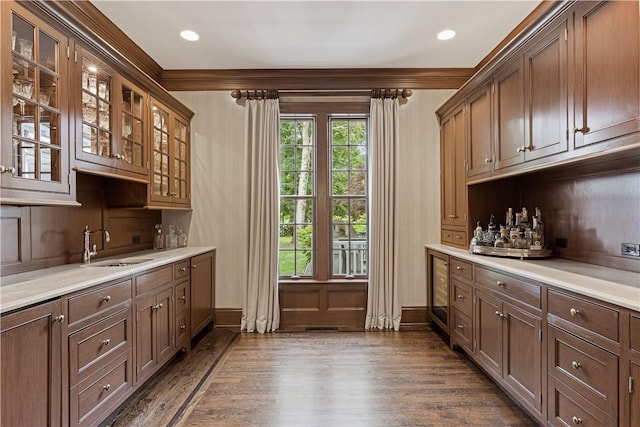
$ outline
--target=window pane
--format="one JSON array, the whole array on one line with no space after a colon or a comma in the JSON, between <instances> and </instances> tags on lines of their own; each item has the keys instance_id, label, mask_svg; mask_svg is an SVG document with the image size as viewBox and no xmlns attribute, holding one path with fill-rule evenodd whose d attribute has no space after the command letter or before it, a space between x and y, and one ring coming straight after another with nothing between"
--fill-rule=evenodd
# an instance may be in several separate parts
<instances>
[{"instance_id":1,"label":"window pane","mask_svg":"<svg viewBox=\"0 0 640 427\"><path fill-rule=\"evenodd\" d=\"M366 145L366 132L367 128L366 124L367 124L366 120L350 120L349 139L349 144L360 145Z\"/></svg>"},{"instance_id":2,"label":"window pane","mask_svg":"<svg viewBox=\"0 0 640 427\"><path fill-rule=\"evenodd\" d=\"M350 154L351 170L365 170L366 168L367 155L366 146L351 146L350 149Z\"/></svg>"},{"instance_id":3,"label":"window pane","mask_svg":"<svg viewBox=\"0 0 640 427\"><path fill-rule=\"evenodd\" d=\"M354 195L366 195L367 185L366 179L367 180L366 172L351 172L349 178L349 194Z\"/></svg>"},{"instance_id":4,"label":"window pane","mask_svg":"<svg viewBox=\"0 0 640 427\"><path fill-rule=\"evenodd\" d=\"M332 195L345 195L349 193L348 182L349 172L332 172Z\"/></svg>"},{"instance_id":5,"label":"window pane","mask_svg":"<svg viewBox=\"0 0 640 427\"><path fill-rule=\"evenodd\" d=\"M349 167L349 148L345 147L333 147L332 154L332 166L333 170L347 170Z\"/></svg>"},{"instance_id":6,"label":"window pane","mask_svg":"<svg viewBox=\"0 0 640 427\"><path fill-rule=\"evenodd\" d=\"M349 128L348 121L332 120L332 144L341 145L348 144L348 137L349 133L348 128Z\"/></svg>"}]
</instances>

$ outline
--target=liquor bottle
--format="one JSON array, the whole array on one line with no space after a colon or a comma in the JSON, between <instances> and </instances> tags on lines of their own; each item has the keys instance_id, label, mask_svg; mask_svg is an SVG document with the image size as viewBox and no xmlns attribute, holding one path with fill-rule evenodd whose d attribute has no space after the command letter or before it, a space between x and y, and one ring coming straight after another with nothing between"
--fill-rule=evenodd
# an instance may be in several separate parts
<instances>
[{"instance_id":1,"label":"liquor bottle","mask_svg":"<svg viewBox=\"0 0 640 427\"><path fill-rule=\"evenodd\" d=\"M158 250L163 249L164 249L164 237L162 233L162 224L155 224L156 234L154 235L153 248Z\"/></svg>"},{"instance_id":2,"label":"liquor bottle","mask_svg":"<svg viewBox=\"0 0 640 427\"><path fill-rule=\"evenodd\" d=\"M541 211L539 207L535 207L535 215L533 218L533 227L531 249L541 249L545 246L544 237L544 224L541 218Z\"/></svg>"}]
</instances>

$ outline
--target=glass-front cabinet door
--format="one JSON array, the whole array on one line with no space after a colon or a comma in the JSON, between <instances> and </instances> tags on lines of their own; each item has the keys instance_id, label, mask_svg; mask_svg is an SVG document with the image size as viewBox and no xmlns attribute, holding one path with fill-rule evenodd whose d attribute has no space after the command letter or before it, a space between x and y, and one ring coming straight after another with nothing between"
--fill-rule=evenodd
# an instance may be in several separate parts
<instances>
[{"instance_id":1,"label":"glass-front cabinet door","mask_svg":"<svg viewBox=\"0 0 640 427\"><path fill-rule=\"evenodd\" d=\"M0 171L3 203L11 203L12 199L20 199L24 202L71 201L73 197L69 177L69 166L70 150L68 132L68 38L63 34L12 2L2 2L2 118Z\"/></svg>"},{"instance_id":2,"label":"glass-front cabinet door","mask_svg":"<svg viewBox=\"0 0 640 427\"><path fill-rule=\"evenodd\" d=\"M178 115L170 109L152 98L151 103L151 129L151 158L150 197L151 203L166 206L190 207L189 136L189 122Z\"/></svg>"},{"instance_id":3,"label":"glass-front cabinet door","mask_svg":"<svg viewBox=\"0 0 640 427\"><path fill-rule=\"evenodd\" d=\"M148 165L145 130L147 95L145 91L128 81L86 49L78 48L78 56L76 72L76 81L77 93L76 104L79 112L76 119L76 158L80 161L79 168L95 172L112 173L147 181L148 177Z\"/></svg>"}]
</instances>

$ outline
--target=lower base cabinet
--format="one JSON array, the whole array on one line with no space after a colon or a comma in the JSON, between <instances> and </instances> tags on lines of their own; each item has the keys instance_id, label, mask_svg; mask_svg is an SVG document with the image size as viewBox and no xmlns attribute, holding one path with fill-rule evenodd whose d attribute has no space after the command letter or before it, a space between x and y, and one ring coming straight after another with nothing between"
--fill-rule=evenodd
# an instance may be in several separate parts
<instances>
[{"instance_id":1,"label":"lower base cabinet","mask_svg":"<svg viewBox=\"0 0 640 427\"><path fill-rule=\"evenodd\" d=\"M195 257L192 257L190 261L191 273L191 292L190 296L191 300L190 309L191 337L193 337L202 330L209 324L214 321L215 299L215 252L212 251Z\"/></svg>"},{"instance_id":2,"label":"lower base cabinet","mask_svg":"<svg viewBox=\"0 0 640 427\"><path fill-rule=\"evenodd\" d=\"M60 299L2 316L0 334L0 426L58 426L68 424L63 420L62 401L62 325L65 320L61 313Z\"/></svg>"}]
</instances>

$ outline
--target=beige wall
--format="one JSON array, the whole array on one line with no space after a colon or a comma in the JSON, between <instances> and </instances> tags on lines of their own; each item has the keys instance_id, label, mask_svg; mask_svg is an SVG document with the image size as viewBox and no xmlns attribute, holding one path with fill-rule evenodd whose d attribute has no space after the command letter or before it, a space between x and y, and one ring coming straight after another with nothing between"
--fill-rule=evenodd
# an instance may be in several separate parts
<instances>
[{"instance_id":1,"label":"beige wall","mask_svg":"<svg viewBox=\"0 0 640 427\"><path fill-rule=\"evenodd\" d=\"M216 304L217 308L241 308L243 295L243 284L246 279L247 228L246 223L246 151L244 137L244 109L231 98L228 91L220 92L175 92L175 96L196 113L192 121L192 213L166 211L163 215L163 222L188 225L190 245L212 245L217 247ZM400 188L401 262L400 268L401 304L405 306L426 306L426 292L424 262L424 243L439 242L439 220L440 202L439 179L439 127L434 111L454 93L450 90L417 91L401 108Z\"/></svg>"}]
</instances>

